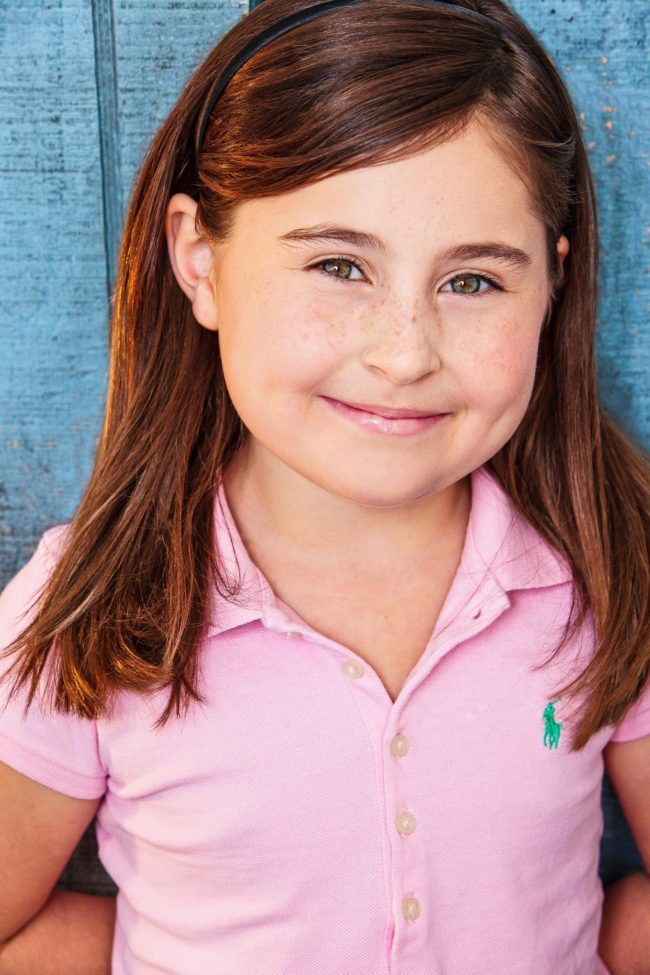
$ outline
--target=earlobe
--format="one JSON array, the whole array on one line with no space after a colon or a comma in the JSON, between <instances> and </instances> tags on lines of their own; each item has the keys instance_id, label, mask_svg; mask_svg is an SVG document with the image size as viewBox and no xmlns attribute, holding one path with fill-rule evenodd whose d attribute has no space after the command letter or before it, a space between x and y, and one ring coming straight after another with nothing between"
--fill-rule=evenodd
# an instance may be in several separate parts
<instances>
[{"instance_id":1,"label":"earlobe","mask_svg":"<svg viewBox=\"0 0 650 975\"><path fill-rule=\"evenodd\" d=\"M557 243L557 250L560 261L560 265L563 266L564 261L570 249L570 244L568 239L565 235L561 235Z\"/></svg>"},{"instance_id":2,"label":"earlobe","mask_svg":"<svg viewBox=\"0 0 650 975\"><path fill-rule=\"evenodd\" d=\"M190 301L194 315L199 323L210 330L217 330L216 302L210 277L213 265L213 255L209 241L199 235L196 229L197 202L186 194L179 193L172 196L167 206L165 221L165 229L170 263L177 282Z\"/></svg>"}]
</instances>

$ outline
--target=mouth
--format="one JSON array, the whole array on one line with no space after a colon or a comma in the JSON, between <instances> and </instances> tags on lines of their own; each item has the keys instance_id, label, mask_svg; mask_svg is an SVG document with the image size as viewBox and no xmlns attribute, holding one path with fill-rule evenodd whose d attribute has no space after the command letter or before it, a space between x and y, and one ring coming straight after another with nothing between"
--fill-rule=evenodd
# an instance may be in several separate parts
<instances>
[{"instance_id":1,"label":"mouth","mask_svg":"<svg viewBox=\"0 0 650 975\"><path fill-rule=\"evenodd\" d=\"M379 433L406 436L420 433L429 429L452 414L446 413L436 413L410 409L399 409L367 404L354 404L323 396L319 398L329 410L351 421L357 425Z\"/></svg>"},{"instance_id":2,"label":"mouth","mask_svg":"<svg viewBox=\"0 0 650 975\"><path fill-rule=\"evenodd\" d=\"M432 411L425 411L403 408L397 408L385 407L381 405L374 405L354 403L346 401L331 400L331 402L337 402L351 409L380 416L391 419L412 418L422 418L443 415ZM322 397L325 399L331 399L328 397Z\"/></svg>"}]
</instances>

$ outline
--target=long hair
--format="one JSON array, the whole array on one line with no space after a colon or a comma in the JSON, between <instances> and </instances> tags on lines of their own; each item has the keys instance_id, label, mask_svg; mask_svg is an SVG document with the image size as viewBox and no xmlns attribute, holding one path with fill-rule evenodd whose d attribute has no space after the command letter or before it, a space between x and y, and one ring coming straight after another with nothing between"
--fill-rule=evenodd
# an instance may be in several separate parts
<instances>
[{"instance_id":1,"label":"long hair","mask_svg":"<svg viewBox=\"0 0 650 975\"><path fill-rule=\"evenodd\" d=\"M518 510L570 565L575 579L573 602L558 651L592 612L597 646L587 668L562 692L586 693L586 705L571 746L580 749L597 730L619 722L639 695L649 675L648 631L649 565L647 457L605 414L598 400L594 347L598 273L598 240L594 189L579 124L563 81L533 33L501 0L463 0L457 5L485 13L520 37L524 47L465 12L404 0L373 0L348 6L296 28L255 54L233 77L211 115L200 158L200 190L196 194L192 176L193 129L208 89L233 55L280 18L313 0L265 0L226 34L193 75L151 144L134 189L123 235L111 327L110 376L106 414L94 467L32 621L5 653L15 653L13 693L28 684L30 704L50 654L57 654L50 688L55 709L94 719L108 712L115 692L170 688L160 725L201 699L197 683L198 651L207 617L209 584L236 600L238 587L224 572L214 536L213 507L219 476L249 436L229 397L220 364L218 334L199 327L169 265L164 227L166 205L173 192L189 192L198 199L198 229L210 241L226 240L240 202L281 193L351 168L400 159L452 137L478 115L487 120L507 156L515 161L547 232L547 257L552 296L541 337L534 388L521 426L488 464ZM562 272L555 241L564 232L572 244Z\"/></svg>"}]
</instances>

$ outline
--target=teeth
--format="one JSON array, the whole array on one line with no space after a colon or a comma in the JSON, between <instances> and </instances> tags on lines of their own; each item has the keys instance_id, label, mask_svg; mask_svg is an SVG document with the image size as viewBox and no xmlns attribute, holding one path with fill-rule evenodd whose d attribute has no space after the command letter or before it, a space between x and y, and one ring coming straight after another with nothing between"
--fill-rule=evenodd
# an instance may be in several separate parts
<instances>
[{"instance_id":1,"label":"teeth","mask_svg":"<svg viewBox=\"0 0 650 975\"><path fill-rule=\"evenodd\" d=\"M360 422L364 425L372 426L384 432L390 432L395 421L395 420L382 417L375 414L364 414L364 415Z\"/></svg>"}]
</instances>

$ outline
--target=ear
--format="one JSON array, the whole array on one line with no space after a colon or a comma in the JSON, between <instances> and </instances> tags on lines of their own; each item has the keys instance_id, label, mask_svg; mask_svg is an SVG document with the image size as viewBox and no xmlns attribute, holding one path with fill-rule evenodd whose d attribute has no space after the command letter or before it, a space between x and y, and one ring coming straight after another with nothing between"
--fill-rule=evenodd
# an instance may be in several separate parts
<instances>
[{"instance_id":1,"label":"ear","mask_svg":"<svg viewBox=\"0 0 650 975\"><path fill-rule=\"evenodd\" d=\"M213 255L210 243L204 238L200 237L196 230L197 202L186 194L178 193L171 197L167 206L165 220L165 230L171 266L175 277L180 287L190 300L194 316L201 325L210 330L218 331L216 299L210 275L213 268Z\"/></svg>"},{"instance_id":2,"label":"ear","mask_svg":"<svg viewBox=\"0 0 650 975\"><path fill-rule=\"evenodd\" d=\"M552 315L554 302L556 296L564 278L564 261L570 250L570 244L568 239L565 235L561 235L558 239L557 244L557 250L559 261L559 267L551 288L551 293L542 327L543 332L548 325Z\"/></svg>"},{"instance_id":3,"label":"ear","mask_svg":"<svg viewBox=\"0 0 650 975\"><path fill-rule=\"evenodd\" d=\"M560 262L560 267L563 268L564 261L570 249L570 244L568 239L565 235L561 235L557 243L557 250Z\"/></svg>"}]
</instances>

